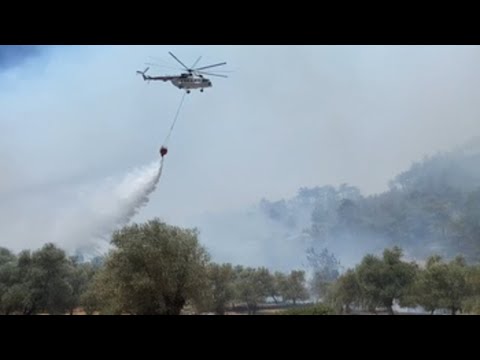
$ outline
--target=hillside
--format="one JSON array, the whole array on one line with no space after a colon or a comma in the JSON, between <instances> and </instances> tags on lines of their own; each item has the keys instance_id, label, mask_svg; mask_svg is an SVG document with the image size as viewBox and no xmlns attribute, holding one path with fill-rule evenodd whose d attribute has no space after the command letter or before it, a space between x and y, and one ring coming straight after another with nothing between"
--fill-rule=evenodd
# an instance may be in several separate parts
<instances>
[{"instance_id":1,"label":"hillside","mask_svg":"<svg viewBox=\"0 0 480 360\"><path fill-rule=\"evenodd\" d=\"M370 196L363 196L357 187L344 184L336 187L329 185L299 189L297 195L288 199L268 200L264 199L250 209L240 212L206 216L201 222L202 237L214 255L223 261L240 262L254 266L262 264L279 269L287 269L307 265L305 251L311 247L319 249L327 248L337 256L345 268L356 264L366 253L378 253L387 247L397 245L405 249L407 257L420 260L434 252L449 258L461 253L470 261L480 261L480 167L480 141L476 139L466 145L447 153L439 153L412 164L410 168L393 178L388 191Z\"/></svg>"}]
</instances>

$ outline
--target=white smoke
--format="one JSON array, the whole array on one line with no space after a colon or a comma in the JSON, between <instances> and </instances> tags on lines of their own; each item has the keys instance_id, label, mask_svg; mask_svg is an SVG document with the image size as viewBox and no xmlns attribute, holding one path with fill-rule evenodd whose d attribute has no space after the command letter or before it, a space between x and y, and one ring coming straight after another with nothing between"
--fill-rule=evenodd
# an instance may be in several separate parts
<instances>
[{"instance_id":1,"label":"white smoke","mask_svg":"<svg viewBox=\"0 0 480 360\"><path fill-rule=\"evenodd\" d=\"M3 232L7 231L12 239L16 242L9 247L15 250L31 247L33 241L37 247L47 242L52 242L71 252L80 251L90 253L104 251L108 246L111 234L117 229L129 223L148 202L151 194L155 191L161 177L163 162L155 162L143 167L133 170L122 178L108 178L96 184L84 185L80 187L64 189L56 188L54 193L62 192L62 203L50 203L51 198L55 198L51 192L41 194L37 191L22 199L10 199L11 203L9 207L10 216L4 216L0 223ZM15 221L6 222L14 217Z\"/></svg>"}]
</instances>

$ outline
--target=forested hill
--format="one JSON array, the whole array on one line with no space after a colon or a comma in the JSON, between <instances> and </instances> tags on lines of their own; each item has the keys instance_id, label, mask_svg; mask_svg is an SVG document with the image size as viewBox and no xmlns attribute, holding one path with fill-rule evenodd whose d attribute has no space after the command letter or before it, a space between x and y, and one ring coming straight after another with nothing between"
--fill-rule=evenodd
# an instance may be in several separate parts
<instances>
[{"instance_id":1,"label":"forested hill","mask_svg":"<svg viewBox=\"0 0 480 360\"><path fill-rule=\"evenodd\" d=\"M405 249L407 256L422 259L434 253L449 257L462 253L469 261L480 261L480 141L474 140L465 146L447 153L440 153L415 163L406 171L395 177L390 183L390 190L373 196L363 197L359 190L352 186L343 185L339 187L327 186L311 188L302 188L294 198L275 202L262 200L260 204L261 211L271 220L283 226L303 233L303 237L308 237L310 245L319 248L327 248L350 265L367 252L376 252L393 245L397 245Z\"/></svg>"}]
</instances>

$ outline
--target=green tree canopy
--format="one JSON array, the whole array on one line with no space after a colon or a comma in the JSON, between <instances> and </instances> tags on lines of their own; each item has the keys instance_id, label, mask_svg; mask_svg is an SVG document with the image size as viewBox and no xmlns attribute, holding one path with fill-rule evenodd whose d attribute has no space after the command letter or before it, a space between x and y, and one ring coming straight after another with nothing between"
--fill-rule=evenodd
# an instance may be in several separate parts
<instances>
[{"instance_id":1,"label":"green tree canopy","mask_svg":"<svg viewBox=\"0 0 480 360\"><path fill-rule=\"evenodd\" d=\"M199 244L197 231L170 226L156 219L141 225L137 224L125 227L113 235L112 244L115 248L107 257L103 274L99 274L97 281L106 286L102 298L104 308L115 313L179 315L187 302L201 301L201 295L208 283L207 268L209 261L209 256L206 250Z\"/></svg>"}]
</instances>

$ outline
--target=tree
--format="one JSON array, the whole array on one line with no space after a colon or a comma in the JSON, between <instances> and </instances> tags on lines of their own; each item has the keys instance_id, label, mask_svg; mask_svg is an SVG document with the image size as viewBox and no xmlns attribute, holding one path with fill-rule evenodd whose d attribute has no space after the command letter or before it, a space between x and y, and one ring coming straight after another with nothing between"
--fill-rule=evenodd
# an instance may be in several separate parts
<instances>
[{"instance_id":1,"label":"tree","mask_svg":"<svg viewBox=\"0 0 480 360\"><path fill-rule=\"evenodd\" d=\"M453 316L460 310L462 310L465 304L473 294L474 286L472 279L473 272L466 264L463 258L458 257L448 263L444 262L440 256L431 256L428 260L425 269L420 272L413 290L413 297L418 305L422 306L426 310L433 314L435 310L443 308L449 309Z\"/></svg>"},{"instance_id":2,"label":"tree","mask_svg":"<svg viewBox=\"0 0 480 360\"><path fill-rule=\"evenodd\" d=\"M470 292L470 296L466 298L463 302L463 310L475 314L480 314L480 266L476 265L477 266L470 266L467 275L467 281L469 288Z\"/></svg>"},{"instance_id":3,"label":"tree","mask_svg":"<svg viewBox=\"0 0 480 360\"><path fill-rule=\"evenodd\" d=\"M286 301L292 301L295 306L297 301L308 300L308 293L306 287L306 280L304 271L296 271L294 270L287 276L281 286L281 290L282 298Z\"/></svg>"},{"instance_id":4,"label":"tree","mask_svg":"<svg viewBox=\"0 0 480 360\"><path fill-rule=\"evenodd\" d=\"M0 248L0 312L8 315L8 314L16 310L12 303L12 289L18 282L17 258L14 254L7 249L3 248Z\"/></svg>"},{"instance_id":5,"label":"tree","mask_svg":"<svg viewBox=\"0 0 480 360\"><path fill-rule=\"evenodd\" d=\"M441 284L445 282L442 280L445 276L446 267L442 266L442 260L440 256L431 256L427 261L425 269L419 270L417 278L410 291L410 293L402 305L418 305L422 307L433 315L436 309L442 308L442 303Z\"/></svg>"},{"instance_id":6,"label":"tree","mask_svg":"<svg viewBox=\"0 0 480 360\"><path fill-rule=\"evenodd\" d=\"M88 285L92 279L95 274L96 268L92 264L88 263L78 263L75 259L71 259L71 264L68 279L68 281L72 289L72 293L69 302L69 310L70 314L73 314L74 309L80 305L81 305L81 297L87 290Z\"/></svg>"},{"instance_id":7,"label":"tree","mask_svg":"<svg viewBox=\"0 0 480 360\"><path fill-rule=\"evenodd\" d=\"M98 310L101 308L101 303L97 292L89 287L80 297L80 304L87 315L92 315Z\"/></svg>"},{"instance_id":8,"label":"tree","mask_svg":"<svg viewBox=\"0 0 480 360\"><path fill-rule=\"evenodd\" d=\"M109 314L122 314L122 308L115 295L115 289L112 285L111 278L109 278L109 273L91 263L94 272L92 277L89 280L85 289L80 296L80 304L87 315L92 315L97 311L103 310L104 313Z\"/></svg>"},{"instance_id":9,"label":"tree","mask_svg":"<svg viewBox=\"0 0 480 360\"><path fill-rule=\"evenodd\" d=\"M349 199L345 199L341 201L341 202L337 210L338 221L340 226L347 229L354 228L360 224L358 217L359 217L359 210L355 202Z\"/></svg>"},{"instance_id":10,"label":"tree","mask_svg":"<svg viewBox=\"0 0 480 360\"><path fill-rule=\"evenodd\" d=\"M272 275L268 269L264 267L261 267L256 270L257 281L263 289L266 297L272 297L275 303L277 303L276 297L280 294L276 283L274 275Z\"/></svg>"},{"instance_id":11,"label":"tree","mask_svg":"<svg viewBox=\"0 0 480 360\"><path fill-rule=\"evenodd\" d=\"M19 254L17 266L17 282L20 286L11 289L8 297L10 305L16 311L20 311L27 315L33 314L44 311L51 314L64 314L69 308L69 302L71 301L72 289L69 283L70 263L66 256L65 252L52 244L47 244L40 249L34 252L24 251Z\"/></svg>"},{"instance_id":12,"label":"tree","mask_svg":"<svg viewBox=\"0 0 480 360\"><path fill-rule=\"evenodd\" d=\"M283 272L276 271L273 275L273 286L270 288L269 295L274 300L275 304L278 304L278 297L282 297L282 290L281 290L286 278L286 276Z\"/></svg>"},{"instance_id":13,"label":"tree","mask_svg":"<svg viewBox=\"0 0 480 360\"><path fill-rule=\"evenodd\" d=\"M85 291L80 297L80 303L87 315L93 315L96 311L103 314L120 315L127 313L132 314L134 313L124 309L123 299L119 297L117 289L118 284L114 282L113 273L110 271L106 271L105 267L97 270L95 274L88 284L88 285Z\"/></svg>"},{"instance_id":14,"label":"tree","mask_svg":"<svg viewBox=\"0 0 480 360\"><path fill-rule=\"evenodd\" d=\"M189 300L193 302L201 300L202 291L208 286L207 268L209 256L205 249L199 244L197 231L170 226L156 219L141 225L135 224L126 227L114 233L111 244L115 247L106 260L105 267L100 273L97 279L104 287L101 300L105 309L117 313L171 315L178 315Z\"/></svg>"},{"instance_id":15,"label":"tree","mask_svg":"<svg viewBox=\"0 0 480 360\"><path fill-rule=\"evenodd\" d=\"M16 260L16 256L9 250L5 248L0 247L0 266L2 266L8 263L10 263Z\"/></svg>"},{"instance_id":16,"label":"tree","mask_svg":"<svg viewBox=\"0 0 480 360\"><path fill-rule=\"evenodd\" d=\"M334 308L338 309L341 314L344 310L348 315L351 311L351 306L361 303L362 295L361 288L358 282L357 275L354 270L350 269L344 274L334 283L327 296L327 302L331 304Z\"/></svg>"},{"instance_id":17,"label":"tree","mask_svg":"<svg viewBox=\"0 0 480 360\"><path fill-rule=\"evenodd\" d=\"M27 304L24 300L28 299L29 293L28 287L24 284L19 283L15 283L6 290L0 300L1 308L5 315L8 315L22 310Z\"/></svg>"},{"instance_id":18,"label":"tree","mask_svg":"<svg viewBox=\"0 0 480 360\"><path fill-rule=\"evenodd\" d=\"M457 257L447 264L443 273L445 277L439 281L440 292L442 300L441 302L444 307L450 309L452 315L454 315L459 311L463 309L464 301L471 297L472 289L467 280L469 269L463 257Z\"/></svg>"},{"instance_id":19,"label":"tree","mask_svg":"<svg viewBox=\"0 0 480 360\"><path fill-rule=\"evenodd\" d=\"M358 277L358 281L361 288L363 299L369 308L374 308L380 305L386 307L390 314L394 315L393 308L393 304L394 300L401 300L406 295L409 288L413 283L415 279L417 270L416 264L403 262L401 259L403 254L401 248L395 247L392 249L385 249L382 260L372 255L366 255L356 270Z\"/></svg>"},{"instance_id":20,"label":"tree","mask_svg":"<svg viewBox=\"0 0 480 360\"><path fill-rule=\"evenodd\" d=\"M235 296L233 279L234 281L234 271L231 264L211 264L208 268L208 276L211 289L211 307L216 314L224 315L226 310L226 306Z\"/></svg>"},{"instance_id":21,"label":"tree","mask_svg":"<svg viewBox=\"0 0 480 360\"><path fill-rule=\"evenodd\" d=\"M310 287L313 295L318 299L325 297L331 284L339 277L340 271L340 263L333 254L329 253L327 249L324 249L318 254L314 248L307 249L307 259L311 268L313 269L313 277L311 281Z\"/></svg>"},{"instance_id":22,"label":"tree","mask_svg":"<svg viewBox=\"0 0 480 360\"><path fill-rule=\"evenodd\" d=\"M268 295L268 292L265 286L265 274L262 274L262 270L251 268L246 268L236 267L236 279L235 284L236 288L236 292L238 299L246 303L249 315L255 314L258 308L258 304L262 303Z\"/></svg>"},{"instance_id":23,"label":"tree","mask_svg":"<svg viewBox=\"0 0 480 360\"><path fill-rule=\"evenodd\" d=\"M458 217L456 217L449 222L453 233L453 244L458 251L464 254L472 261L478 261L480 258L480 190L478 190L468 194Z\"/></svg>"}]
</instances>

